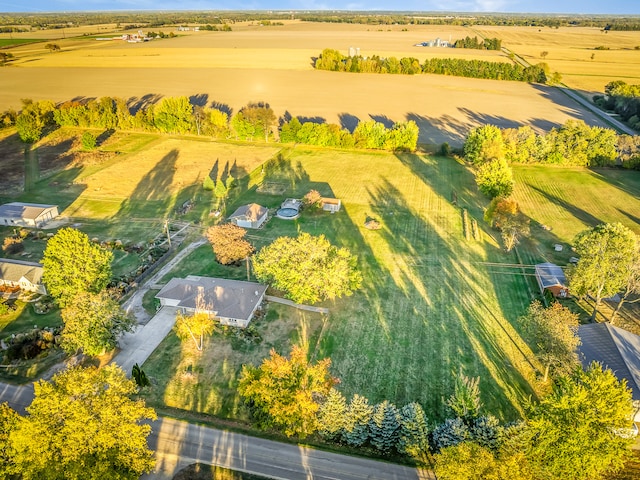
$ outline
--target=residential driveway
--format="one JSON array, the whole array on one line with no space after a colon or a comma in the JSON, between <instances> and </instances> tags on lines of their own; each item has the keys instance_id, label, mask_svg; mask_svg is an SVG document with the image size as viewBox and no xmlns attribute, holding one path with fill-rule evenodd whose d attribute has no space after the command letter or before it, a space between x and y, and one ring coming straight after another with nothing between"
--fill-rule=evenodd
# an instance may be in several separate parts
<instances>
[{"instance_id":1,"label":"residential driveway","mask_svg":"<svg viewBox=\"0 0 640 480\"><path fill-rule=\"evenodd\" d=\"M151 320L144 325L138 325L133 333L127 333L119 339L120 351L113 359L112 362L117 364L130 376L132 368L136 363L141 366L158 346L174 326L177 308L165 306L161 308Z\"/></svg>"}]
</instances>

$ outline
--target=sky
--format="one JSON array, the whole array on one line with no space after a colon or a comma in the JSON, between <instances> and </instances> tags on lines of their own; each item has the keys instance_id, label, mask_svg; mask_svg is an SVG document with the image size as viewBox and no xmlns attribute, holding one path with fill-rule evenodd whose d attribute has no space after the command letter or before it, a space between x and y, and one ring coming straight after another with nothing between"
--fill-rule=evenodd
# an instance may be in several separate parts
<instances>
[{"instance_id":1,"label":"sky","mask_svg":"<svg viewBox=\"0 0 640 480\"><path fill-rule=\"evenodd\" d=\"M634 0L475 0L366 0L12 0L6 1L0 0L0 12L31 12L36 13L70 11L156 10L339 10L373 10L467 12L547 13L622 14L640 15L640 0Z\"/></svg>"}]
</instances>

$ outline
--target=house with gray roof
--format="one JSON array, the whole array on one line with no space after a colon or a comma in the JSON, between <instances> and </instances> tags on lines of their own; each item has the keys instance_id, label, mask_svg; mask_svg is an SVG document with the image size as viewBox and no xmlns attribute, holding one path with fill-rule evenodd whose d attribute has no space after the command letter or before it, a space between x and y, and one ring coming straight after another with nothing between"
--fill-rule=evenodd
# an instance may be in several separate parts
<instances>
[{"instance_id":1,"label":"house with gray roof","mask_svg":"<svg viewBox=\"0 0 640 480\"><path fill-rule=\"evenodd\" d=\"M565 298L569 296L569 291L567 287L567 281L564 273L561 267L552 263L543 263L535 265L535 275L540 289L540 293L543 295L546 289L557 298Z\"/></svg>"},{"instance_id":2,"label":"house with gray roof","mask_svg":"<svg viewBox=\"0 0 640 480\"><path fill-rule=\"evenodd\" d=\"M40 228L59 215L57 205L52 205L16 202L6 203L0 206L0 225L22 227Z\"/></svg>"},{"instance_id":3,"label":"house with gray roof","mask_svg":"<svg viewBox=\"0 0 640 480\"><path fill-rule=\"evenodd\" d=\"M185 279L173 278L162 288L155 298L159 299L162 306L178 307L184 313L206 312L218 319L221 324L246 328L264 299L267 286L252 282L189 275Z\"/></svg>"},{"instance_id":4,"label":"house with gray roof","mask_svg":"<svg viewBox=\"0 0 640 480\"><path fill-rule=\"evenodd\" d=\"M230 221L240 227L256 229L261 227L267 219L268 215L268 209L256 203L253 203L239 207L229 218Z\"/></svg>"},{"instance_id":5,"label":"house with gray roof","mask_svg":"<svg viewBox=\"0 0 640 480\"><path fill-rule=\"evenodd\" d=\"M588 367L592 362L599 362L605 367L611 369L619 380L625 379L632 392L632 396L636 410L634 421L640 422L640 336L607 323L593 323L579 326L577 333L581 341L578 350L579 358L584 368Z\"/></svg>"},{"instance_id":6,"label":"house with gray roof","mask_svg":"<svg viewBox=\"0 0 640 480\"><path fill-rule=\"evenodd\" d=\"M42 283L43 267L39 263L8 259L0 259L0 286L12 288L19 288L24 291L46 294L46 288Z\"/></svg>"}]
</instances>

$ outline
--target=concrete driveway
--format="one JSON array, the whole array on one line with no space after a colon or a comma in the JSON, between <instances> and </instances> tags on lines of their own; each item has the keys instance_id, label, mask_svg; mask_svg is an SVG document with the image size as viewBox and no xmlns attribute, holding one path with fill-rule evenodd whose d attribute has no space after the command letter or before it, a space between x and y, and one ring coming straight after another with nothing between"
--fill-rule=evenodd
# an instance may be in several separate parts
<instances>
[{"instance_id":1,"label":"concrete driveway","mask_svg":"<svg viewBox=\"0 0 640 480\"><path fill-rule=\"evenodd\" d=\"M165 306L161 308L151 320L144 325L138 325L133 333L127 333L119 339L120 352L113 358L112 362L118 365L130 376L134 364L142 365L172 329L175 323L177 308Z\"/></svg>"}]
</instances>

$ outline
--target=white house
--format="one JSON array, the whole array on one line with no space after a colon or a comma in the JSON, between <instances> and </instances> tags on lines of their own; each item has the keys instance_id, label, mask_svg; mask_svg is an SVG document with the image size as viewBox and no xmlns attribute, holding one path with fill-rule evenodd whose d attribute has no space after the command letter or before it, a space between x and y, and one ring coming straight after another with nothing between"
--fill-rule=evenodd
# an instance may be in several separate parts
<instances>
[{"instance_id":1,"label":"white house","mask_svg":"<svg viewBox=\"0 0 640 480\"><path fill-rule=\"evenodd\" d=\"M37 204L18 202L13 202L0 205L0 225L41 228L48 222L58 216L58 207L54 205Z\"/></svg>"},{"instance_id":2,"label":"white house","mask_svg":"<svg viewBox=\"0 0 640 480\"><path fill-rule=\"evenodd\" d=\"M42 282L43 267L39 263L5 259L0 259L0 286L9 287L17 287L24 291L46 294L46 289Z\"/></svg>"},{"instance_id":3,"label":"white house","mask_svg":"<svg viewBox=\"0 0 640 480\"><path fill-rule=\"evenodd\" d=\"M256 229L261 227L267 219L268 213L268 209L257 204L253 203L239 207L229 218L230 221L240 227Z\"/></svg>"},{"instance_id":4,"label":"white house","mask_svg":"<svg viewBox=\"0 0 640 480\"><path fill-rule=\"evenodd\" d=\"M189 275L185 279L174 278L169 281L155 297L159 299L162 306L179 307L184 313L205 312L217 318L221 324L244 328L248 326L255 312L263 301L267 286L251 282Z\"/></svg>"}]
</instances>

